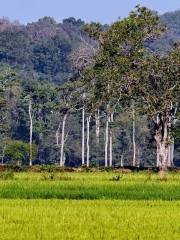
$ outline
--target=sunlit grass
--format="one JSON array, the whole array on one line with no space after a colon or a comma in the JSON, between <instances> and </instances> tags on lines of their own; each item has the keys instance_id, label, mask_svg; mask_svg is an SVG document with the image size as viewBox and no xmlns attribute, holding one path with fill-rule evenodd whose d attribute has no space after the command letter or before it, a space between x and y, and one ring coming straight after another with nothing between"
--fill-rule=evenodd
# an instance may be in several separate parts
<instances>
[{"instance_id":1,"label":"sunlit grass","mask_svg":"<svg viewBox=\"0 0 180 240\"><path fill-rule=\"evenodd\" d=\"M104 172L84 173L42 173L22 172L18 173L1 175L0 186L0 240L87 240L137 240L179 240L180 232L180 175L177 173L168 173L164 179L160 179L158 174L149 172L131 173Z\"/></svg>"},{"instance_id":2,"label":"sunlit grass","mask_svg":"<svg viewBox=\"0 0 180 240\"><path fill-rule=\"evenodd\" d=\"M103 173L61 173L50 175L52 173L16 173L13 180L0 180L0 198L10 198L33 199L53 199L51 198L60 199L109 199L132 200L180 200L180 174L169 173L164 180L160 180L159 175L152 173L130 173L126 174L109 172ZM120 175L119 181L113 181L115 175Z\"/></svg>"},{"instance_id":3,"label":"sunlit grass","mask_svg":"<svg viewBox=\"0 0 180 240\"><path fill-rule=\"evenodd\" d=\"M55 239L60 240L94 240L102 240L131 240L135 239L144 240L175 240L179 239L180 233L180 201L169 202L165 201L135 201L107 200L34 200L8 200L0 199L0 239L7 240L40 240L38 239L47 240Z\"/></svg>"}]
</instances>

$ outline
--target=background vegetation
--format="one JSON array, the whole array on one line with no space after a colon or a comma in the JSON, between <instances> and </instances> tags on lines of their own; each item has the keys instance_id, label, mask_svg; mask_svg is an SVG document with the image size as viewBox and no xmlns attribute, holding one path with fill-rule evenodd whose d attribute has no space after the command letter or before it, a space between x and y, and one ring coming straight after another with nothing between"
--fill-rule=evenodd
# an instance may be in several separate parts
<instances>
[{"instance_id":1,"label":"background vegetation","mask_svg":"<svg viewBox=\"0 0 180 240\"><path fill-rule=\"evenodd\" d=\"M30 157L27 152L27 144L30 136L29 129L30 123L28 111L29 98L32 98L33 132L33 142L34 146L33 161L34 164L46 164L59 163L60 159L60 148L57 144L56 134L59 128L59 140L61 136L61 132L63 115L62 104L58 100L63 98L57 94L57 89L70 80L78 78L78 74L74 67L71 56L78 47L82 45L86 45L96 48L97 42L91 39L84 30L86 23L79 19L70 18L64 19L62 23L57 23L52 17L45 17L35 22L24 25L17 22L11 22L5 18L0 19L0 57L1 79L1 96L0 100L1 104L1 123L0 127L1 143L0 143L2 163L9 163L13 164L20 163L27 164L27 159ZM119 166L122 159L125 165L131 165L133 153L133 137L132 112L123 112L123 108L117 123L113 125L113 166ZM136 119L136 137L137 159L139 165L146 166L156 166L156 150L151 122L145 115L137 114ZM77 166L81 164L81 127L82 123L80 110L70 114L66 124L65 159L66 166ZM176 11L171 13L167 13L161 16L161 22L167 25L168 31L161 39L154 42L147 42L146 47L151 51L155 51L163 53L171 50L174 42L179 40L180 34L179 26L180 18L180 11ZM100 137L98 146L95 139L95 118L91 119L90 134L90 159L91 165L104 165L104 155L105 121L103 116L101 120ZM180 151L179 139L176 135L175 142L175 147L174 164L179 166ZM13 148L18 145L21 150L17 155ZM106 30L109 25L105 25L101 27ZM180 125L177 121L177 127Z\"/></svg>"}]
</instances>

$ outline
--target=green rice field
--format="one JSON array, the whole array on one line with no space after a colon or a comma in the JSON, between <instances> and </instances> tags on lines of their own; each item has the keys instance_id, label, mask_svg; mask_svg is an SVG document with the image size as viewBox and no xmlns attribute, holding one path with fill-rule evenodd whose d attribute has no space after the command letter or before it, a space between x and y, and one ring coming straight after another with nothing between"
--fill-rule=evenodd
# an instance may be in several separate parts
<instances>
[{"instance_id":1,"label":"green rice field","mask_svg":"<svg viewBox=\"0 0 180 240\"><path fill-rule=\"evenodd\" d=\"M157 173L148 172L132 173L98 172L90 173L40 173L24 172L22 173L16 173L5 176L0 172L0 239L5 240L19 240L23 239L36 240L66 239L78 240L85 239L124 240L143 239L176 240L180 239L180 173L168 173L162 180Z\"/></svg>"}]
</instances>

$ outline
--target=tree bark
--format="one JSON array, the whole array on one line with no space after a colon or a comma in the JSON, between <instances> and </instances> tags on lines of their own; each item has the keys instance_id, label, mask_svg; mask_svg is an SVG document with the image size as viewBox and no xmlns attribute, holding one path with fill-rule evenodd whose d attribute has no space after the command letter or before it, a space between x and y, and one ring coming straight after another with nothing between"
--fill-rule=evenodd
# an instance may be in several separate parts
<instances>
[{"instance_id":1,"label":"tree bark","mask_svg":"<svg viewBox=\"0 0 180 240\"><path fill-rule=\"evenodd\" d=\"M173 136L170 140L171 143L168 145L168 167L172 167L173 165L174 151L174 139Z\"/></svg>"},{"instance_id":2,"label":"tree bark","mask_svg":"<svg viewBox=\"0 0 180 240\"><path fill-rule=\"evenodd\" d=\"M32 166L32 133L33 129L32 114L32 101L30 98L29 103L29 112L30 126L30 134L29 143L30 147L29 160L29 166Z\"/></svg>"},{"instance_id":3,"label":"tree bark","mask_svg":"<svg viewBox=\"0 0 180 240\"><path fill-rule=\"evenodd\" d=\"M159 166L160 161L159 163L159 157L158 144L156 147L156 167L160 167Z\"/></svg>"},{"instance_id":4,"label":"tree bark","mask_svg":"<svg viewBox=\"0 0 180 240\"><path fill-rule=\"evenodd\" d=\"M62 127L61 142L61 149L60 162L60 166L63 167L64 165L64 149L65 135L65 128L67 116L69 114L65 113L63 118Z\"/></svg>"},{"instance_id":5,"label":"tree bark","mask_svg":"<svg viewBox=\"0 0 180 240\"><path fill-rule=\"evenodd\" d=\"M1 160L1 164L3 167L4 163L4 157L6 148L6 144L3 148L2 153Z\"/></svg>"},{"instance_id":6,"label":"tree bark","mask_svg":"<svg viewBox=\"0 0 180 240\"><path fill-rule=\"evenodd\" d=\"M100 131L100 112L98 108L96 115L95 113L96 127L96 141L97 145L99 145L99 141Z\"/></svg>"},{"instance_id":7,"label":"tree bark","mask_svg":"<svg viewBox=\"0 0 180 240\"><path fill-rule=\"evenodd\" d=\"M59 122L58 128L56 132L56 145L59 146L59 134L60 128L60 124Z\"/></svg>"},{"instance_id":8,"label":"tree bark","mask_svg":"<svg viewBox=\"0 0 180 240\"><path fill-rule=\"evenodd\" d=\"M82 114L82 165L86 164L85 163L85 109L83 105Z\"/></svg>"},{"instance_id":9,"label":"tree bark","mask_svg":"<svg viewBox=\"0 0 180 240\"><path fill-rule=\"evenodd\" d=\"M112 146L113 142L112 137L112 130L110 130L109 137L109 166L112 167L112 163L113 159L112 154Z\"/></svg>"},{"instance_id":10,"label":"tree bark","mask_svg":"<svg viewBox=\"0 0 180 240\"><path fill-rule=\"evenodd\" d=\"M112 127L110 127L109 136L109 166L112 167L113 159L113 134ZM114 113L111 113L110 116L109 122L111 122L111 124L114 120Z\"/></svg>"},{"instance_id":11,"label":"tree bark","mask_svg":"<svg viewBox=\"0 0 180 240\"><path fill-rule=\"evenodd\" d=\"M168 162L168 129L167 120L165 116L163 120L163 118L162 116L158 116L157 120L156 131L155 138L157 146L157 157L158 163L157 161L157 166L159 169L159 171L165 171L167 170Z\"/></svg>"},{"instance_id":12,"label":"tree bark","mask_svg":"<svg viewBox=\"0 0 180 240\"><path fill-rule=\"evenodd\" d=\"M123 159L123 155L122 153L121 158L120 165L122 169L124 166Z\"/></svg>"},{"instance_id":13,"label":"tree bark","mask_svg":"<svg viewBox=\"0 0 180 240\"><path fill-rule=\"evenodd\" d=\"M172 138L171 149L171 168L174 164L174 138Z\"/></svg>"},{"instance_id":14,"label":"tree bark","mask_svg":"<svg viewBox=\"0 0 180 240\"><path fill-rule=\"evenodd\" d=\"M136 142L135 137L136 131L135 127L136 129L135 120L135 111L133 108L133 167L137 166L136 165Z\"/></svg>"},{"instance_id":15,"label":"tree bark","mask_svg":"<svg viewBox=\"0 0 180 240\"><path fill-rule=\"evenodd\" d=\"M90 164L89 159L90 150L89 143L90 130L90 126L91 114L90 116L86 118L87 124L87 143L86 141L87 149L87 157L86 162L88 168Z\"/></svg>"},{"instance_id":16,"label":"tree bark","mask_svg":"<svg viewBox=\"0 0 180 240\"><path fill-rule=\"evenodd\" d=\"M106 121L105 136L105 167L109 166L108 165L108 149L109 135L109 116L106 117Z\"/></svg>"}]
</instances>

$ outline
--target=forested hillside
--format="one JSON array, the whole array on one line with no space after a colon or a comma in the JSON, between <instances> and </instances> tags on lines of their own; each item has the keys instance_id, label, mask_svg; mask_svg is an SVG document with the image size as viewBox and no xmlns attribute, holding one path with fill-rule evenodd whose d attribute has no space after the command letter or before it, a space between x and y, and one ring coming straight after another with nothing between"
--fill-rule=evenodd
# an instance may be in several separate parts
<instances>
[{"instance_id":1,"label":"forested hillside","mask_svg":"<svg viewBox=\"0 0 180 240\"><path fill-rule=\"evenodd\" d=\"M80 72L75 63L79 58L75 56L77 49L83 49L83 46L95 51L98 46L97 41L89 36L84 30L87 24L80 19L77 20L73 18L64 19L62 23L57 23L52 17L45 17L35 22L24 25L17 22L11 22L5 18L0 19L0 65L1 71L0 75L1 91L0 101L1 109L1 123L0 127L1 135L1 158L3 163L28 164L30 158L34 163L43 164L59 163L60 160L65 161L65 165L72 166L77 166L81 164L82 125L81 112L81 107L74 109L74 106L68 106L71 95L71 87L62 84L73 82L78 79ZM124 112L123 105L117 115L115 112L116 121L110 123L113 137L113 165L117 166L132 165L133 155L136 147L136 165L141 166L156 166L156 147L154 142L153 129L151 122L146 115L139 112L134 113L134 109L130 108ZM98 115L91 116L90 131L90 165L104 165L105 128L106 124L104 109L98 109ZM180 39L180 11L168 13L161 16L161 23L167 25L167 32L164 36L152 43L147 41L145 46L152 51L156 51L161 53L172 50L174 43ZM176 130L174 163L180 165L180 147L177 128ZM29 156L29 140L31 145L31 156ZM63 155L62 154L62 138L64 138ZM100 26L104 29L108 29L110 26ZM70 113L66 114L68 109L71 109ZM63 124L66 119L66 126ZM65 126L65 133L62 131Z\"/></svg>"},{"instance_id":2,"label":"forested hillside","mask_svg":"<svg viewBox=\"0 0 180 240\"><path fill-rule=\"evenodd\" d=\"M88 41L87 35L81 30L81 28L85 22L71 18L63 20L63 23L57 23L52 17L44 17L36 22L28 24L26 26L16 23L12 23L5 19L0 19L0 62L9 64L14 67L15 67L21 71L23 75L34 76L35 79L42 80L40 79L51 81L59 84L70 78L73 74L69 57L69 54L83 41Z\"/></svg>"},{"instance_id":3,"label":"forested hillside","mask_svg":"<svg viewBox=\"0 0 180 240\"><path fill-rule=\"evenodd\" d=\"M87 35L83 30L85 22L80 19L77 20L73 18L64 19L62 23L57 23L52 17L44 17L36 22L30 23L26 25L22 25L17 22L11 22L5 18L0 19L0 62L10 64L11 66L21 70L23 75L33 77L40 80L44 79L58 84L62 83L73 76L73 72L71 62L69 56L81 43L95 44ZM153 45L150 44L153 50L163 50L165 51L170 50L174 42L180 38L180 11L169 13L167 13L161 16L161 22L167 26L167 33L161 39L156 41Z\"/></svg>"},{"instance_id":4,"label":"forested hillside","mask_svg":"<svg viewBox=\"0 0 180 240\"><path fill-rule=\"evenodd\" d=\"M180 39L180 10L176 10L178 11L166 13L161 16L161 20L162 24L166 26L167 30L167 32L161 39L156 41L153 45L152 49L155 50L165 51L169 51L172 49L173 43Z\"/></svg>"}]
</instances>

